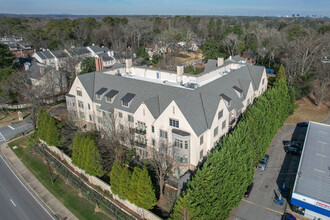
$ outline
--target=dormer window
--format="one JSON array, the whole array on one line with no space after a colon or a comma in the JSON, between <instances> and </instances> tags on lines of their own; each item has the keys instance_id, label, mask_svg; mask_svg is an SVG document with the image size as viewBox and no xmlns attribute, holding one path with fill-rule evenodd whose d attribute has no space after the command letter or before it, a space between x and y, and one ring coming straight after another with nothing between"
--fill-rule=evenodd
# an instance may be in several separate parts
<instances>
[{"instance_id":1,"label":"dormer window","mask_svg":"<svg viewBox=\"0 0 330 220\"><path fill-rule=\"evenodd\" d=\"M224 94L221 94L220 97L223 98L224 101L227 107L230 107L231 105L231 98L230 98Z\"/></svg>"},{"instance_id":2,"label":"dormer window","mask_svg":"<svg viewBox=\"0 0 330 220\"><path fill-rule=\"evenodd\" d=\"M77 95L78 96L82 96L82 91L77 89L76 91Z\"/></svg>"},{"instance_id":3,"label":"dormer window","mask_svg":"<svg viewBox=\"0 0 330 220\"><path fill-rule=\"evenodd\" d=\"M236 86L233 86L234 91L235 91L239 98L242 98L243 96L243 90Z\"/></svg>"},{"instance_id":4,"label":"dormer window","mask_svg":"<svg viewBox=\"0 0 330 220\"><path fill-rule=\"evenodd\" d=\"M107 103L113 103L113 102L115 98L118 93L118 91L116 90L112 90L106 94L105 97Z\"/></svg>"},{"instance_id":5,"label":"dormer window","mask_svg":"<svg viewBox=\"0 0 330 220\"><path fill-rule=\"evenodd\" d=\"M121 99L121 103L123 107L129 108L132 101L135 96L135 94L129 93L128 93Z\"/></svg>"},{"instance_id":6,"label":"dormer window","mask_svg":"<svg viewBox=\"0 0 330 220\"><path fill-rule=\"evenodd\" d=\"M101 89L96 92L96 98L97 100L101 100L102 96L107 90L106 88L102 87Z\"/></svg>"}]
</instances>

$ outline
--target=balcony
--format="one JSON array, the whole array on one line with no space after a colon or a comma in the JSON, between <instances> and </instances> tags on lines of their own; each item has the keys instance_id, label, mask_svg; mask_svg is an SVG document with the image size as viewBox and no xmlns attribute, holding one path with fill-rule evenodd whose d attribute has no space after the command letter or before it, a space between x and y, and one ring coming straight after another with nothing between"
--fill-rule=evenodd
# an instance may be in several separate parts
<instances>
[{"instance_id":1,"label":"balcony","mask_svg":"<svg viewBox=\"0 0 330 220\"><path fill-rule=\"evenodd\" d=\"M145 135L146 133L146 129L143 129L135 128L135 133L142 135Z\"/></svg>"},{"instance_id":2,"label":"balcony","mask_svg":"<svg viewBox=\"0 0 330 220\"><path fill-rule=\"evenodd\" d=\"M145 143L144 143L136 141L135 144L135 146L142 147L140 148L144 148L148 145Z\"/></svg>"}]
</instances>

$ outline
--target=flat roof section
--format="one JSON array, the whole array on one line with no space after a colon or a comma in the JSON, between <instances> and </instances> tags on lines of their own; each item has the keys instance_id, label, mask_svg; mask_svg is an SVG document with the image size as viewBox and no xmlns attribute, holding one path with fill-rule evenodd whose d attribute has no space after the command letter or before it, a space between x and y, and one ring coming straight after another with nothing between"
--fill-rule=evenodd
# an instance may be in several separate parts
<instances>
[{"instance_id":1,"label":"flat roof section","mask_svg":"<svg viewBox=\"0 0 330 220\"><path fill-rule=\"evenodd\" d=\"M299 194L318 200L328 203L330 203L330 125L323 124L314 122L309 122L309 123L305 139L304 146L298 169L294 187L293 192Z\"/></svg>"}]
</instances>

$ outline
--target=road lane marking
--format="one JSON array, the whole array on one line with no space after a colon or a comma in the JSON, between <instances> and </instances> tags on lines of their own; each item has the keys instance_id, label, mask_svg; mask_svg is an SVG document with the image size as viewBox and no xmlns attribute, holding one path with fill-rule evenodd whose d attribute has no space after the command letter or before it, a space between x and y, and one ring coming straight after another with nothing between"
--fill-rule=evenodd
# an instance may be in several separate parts
<instances>
[{"instance_id":1,"label":"road lane marking","mask_svg":"<svg viewBox=\"0 0 330 220\"><path fill-rule=\"evenodd\" d=\"M10 199L11 203L16 207L16 204L12 201L14 200Z\"/></svg>"},{"instance_id":2,"label":"road lane marking","mask_svg":"<svg viewBox=\"0 0 330 220\"><path fill-rule=\"evenodd\" d=\"M37 199L32 193L23 183L17 176L14 172L10 167L8 164L0 154L0 157L4 162L9 169L18 180L27 191L44 210L53 220L56 220L48 211Z\"/></svg>"},{"instance_id":3,"label":"road lane marking","mask_svg":"<svg viewBox=\"0 0 330 220\"><path fill-rule=\"evenodd\" d=\"M1 132L0 133L0 142L5 141L6 141L5 137L3 136Z\"/></svg>"},{"instance_id":4,"label":"road lane marking","mask_svg":"<svg viewBox=\"0 0 330 220\"><path fill-rule=\"evenodd\" d=\"M244 199L242 199L242 201L252 204L265 209L279 214L283 215L283 213L270 208L268 208L266 207L252 202Z\"/></svg>"},{"instance_id":5,"label":"road lane marking","mask_svg":"<svg viewBox=\"0 0 330 220\"><path fill-rule=\"evenodd\" d=\"M15 130L15 128L10 125L8 127L13 130Z\"/></svg>"}]
</instances>

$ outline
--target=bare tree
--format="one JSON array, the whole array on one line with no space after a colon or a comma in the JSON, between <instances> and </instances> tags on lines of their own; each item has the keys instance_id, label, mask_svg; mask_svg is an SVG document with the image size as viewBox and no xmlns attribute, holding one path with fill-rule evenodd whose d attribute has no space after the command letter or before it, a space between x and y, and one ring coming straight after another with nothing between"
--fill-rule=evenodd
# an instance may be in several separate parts
<instances>
[{"instance_id":1,"label":"bare tree","mask_svg":"<svg viewBox=\"0 0 330 220\"><path fill-rule=\"evenodd\" d=\"M89 31L88 27L84 21L85 20L80 19L76 19L75 22L74 26L72 28L72 32L76 40L79 45L83 45L87 42L88 42L89 35Z\"/></svg>"},{"instance_id":2,"label":"bare tree","mask_svg":"<svg viewBox=\"0 0 330 220\"><path fill-rule=\"evenodd\" d=\"M102 139L100 141L100 149L105 165L106 170L110 171L114 160L122 161L134 142L134 132L133 128L128 126L124 126L124 123L121 123L121 120L112 113L114 112L102 112L103 116L102 120L104 124L100 126L100 131L102 135Z\"/></svg>"},{"instance_id":3,"label":"bare tree","mask_svg":"<svg viewBox=\"0 0 330 220\"><path fill-rule=\"evenodd\" d=\"M152 31L151 26L147 20L144 20L136 18L129 19L128 26L132 35L133 41L135 48L139 47L141 45L141 41L144 40L146 41L147 40L149 35Z\"/></svg>"},{"instance_id":4,"label":"bare tree","mask_svg":"<svg viewBox=\"0 0 330 220\"><path fill-rule=\"evenodd\" d=\"M224 44L227 48L228 53L230 56L234 56L237 52L239 42L238 37L238 35L231 33L230 35L229 33L223 41Z\"/></svg>"},{"instance_id":5,"label":"bare tree","mask_svg":"<svg viewBox=\"0 0 330 220\"><path fill-rule=\"evenodd\" d=\"M316 63L316 76L315 74L316 79L313 86L313 93L315 97L315 103L317 106L321 104L324 100L326 98L330 96L329 92L330 90L330 64L328 63L323 63L319 58Z\"/></svg>"}]
</instances>

